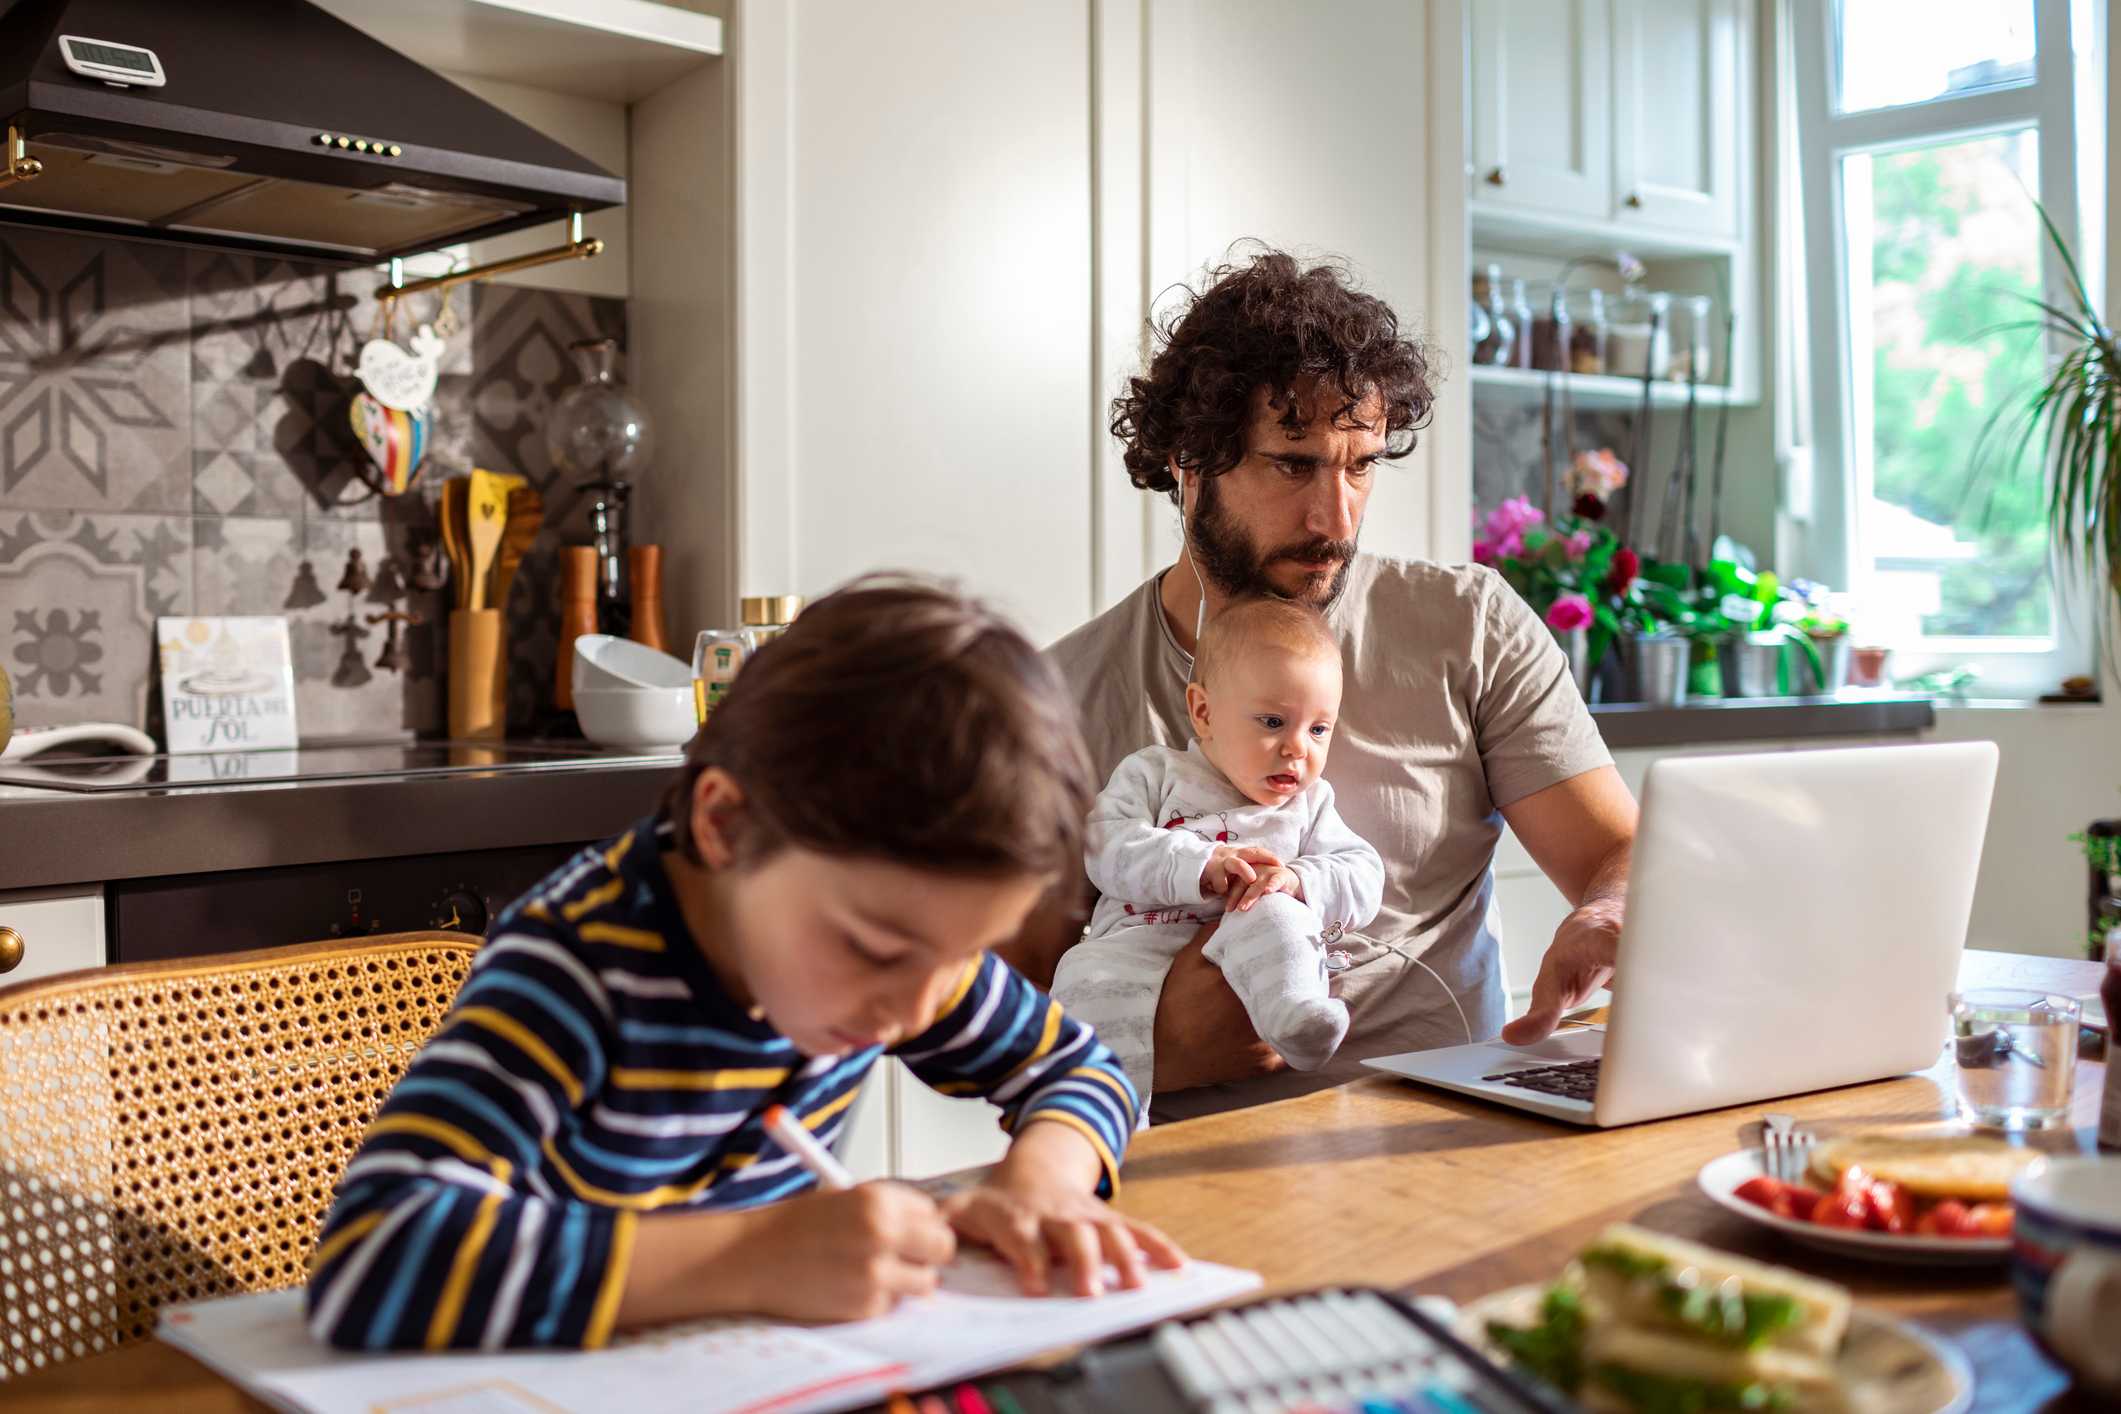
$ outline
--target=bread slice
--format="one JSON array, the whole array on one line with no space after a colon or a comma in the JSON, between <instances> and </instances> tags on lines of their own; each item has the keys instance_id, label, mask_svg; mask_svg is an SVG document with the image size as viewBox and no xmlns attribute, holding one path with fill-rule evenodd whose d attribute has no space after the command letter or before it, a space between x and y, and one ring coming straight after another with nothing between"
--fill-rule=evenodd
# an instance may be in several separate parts
<instances>
[{"instance_id":1,"label":"bread slice","mask_svg":"<svg viewBox=\"0 0 2121 1414\"><path fill-rule=\"evenodd\" d=\"M1831 1359L1840 1349L1849 1325L1852 1298L1838 1285L1699 1244L1621 1223L1607 1228L1578 1258L1590 1327L1596 1333L1615 1327L1667 1336L1716 1356L1784 1352L1816 1362ZM1797 1320L1772 1332L1750 1353L1736 1340L1720 1341L1679 1317L1672 1299L1675 1290L1787 1299L1797 1307Z\"/></svg>"},{"instance_id":2,"label":"bread slice","mask_svg":"<svg viewBox=\"0 0 2121 1414\"><path fill-rule=\"evenodd\" d=\"M1956 1198L1966 1202L2007 1201L2012 1178L2040 1157L2038 1153L1989 1136L1928 1136L1860 1133L1824 1144L1814 1151L1810 1166L1813 1177L1832 1188L1850 1166L1860 1166L1874 1178L1899 1184L1916 1197L1929 1200Z\"/></svg>"}]
</instances>

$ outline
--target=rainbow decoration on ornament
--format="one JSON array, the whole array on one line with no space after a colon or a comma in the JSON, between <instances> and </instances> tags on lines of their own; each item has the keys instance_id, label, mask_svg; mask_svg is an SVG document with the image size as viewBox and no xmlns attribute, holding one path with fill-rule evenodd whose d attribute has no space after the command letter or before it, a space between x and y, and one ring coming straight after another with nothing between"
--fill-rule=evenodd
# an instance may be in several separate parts
<instances>
[{"instance_id":1,"label":"rainbow decoration on ornament","mask_svg":"<svg viewBox=\"0 0 2121 1414\"><path fill-rule=\"evenodd\" d=\"M351 425L363 449L380 473L379 488L386 495L397 496L408 489L418 474L428 438L429 416L424 412L414 413L387 406L365 391L354 395L350 410Z\"/></svg>"}]
</instances>

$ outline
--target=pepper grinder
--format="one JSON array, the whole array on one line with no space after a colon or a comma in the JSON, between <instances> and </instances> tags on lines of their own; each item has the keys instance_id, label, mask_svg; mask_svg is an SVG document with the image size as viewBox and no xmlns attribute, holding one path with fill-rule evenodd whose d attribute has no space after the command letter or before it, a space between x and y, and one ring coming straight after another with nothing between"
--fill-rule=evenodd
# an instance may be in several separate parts
<instances>
[{"instance_id":1,"label":"pepper grinder","mask_svg":"<svg viewBox=\"0 0 2121 1414\"><path fill-rule=\"evenodd\" d=\"M561 546L561 619L557 650L553 702L557 709L573 711L572 668L575 638L598 632L598 552L594 546Z\"/></svg>"},{"instance_id":2,"label":"pepper grinder","mask_svg":"<svg viewBox=\"0 0 2121 1414\"><path fill-rule=\"evenodd\" d=\"M668 651L662 602L662 546L650 544L630 548L627 553L630 596L631 638L658 651Z\"/></svg>"}]
</instances>

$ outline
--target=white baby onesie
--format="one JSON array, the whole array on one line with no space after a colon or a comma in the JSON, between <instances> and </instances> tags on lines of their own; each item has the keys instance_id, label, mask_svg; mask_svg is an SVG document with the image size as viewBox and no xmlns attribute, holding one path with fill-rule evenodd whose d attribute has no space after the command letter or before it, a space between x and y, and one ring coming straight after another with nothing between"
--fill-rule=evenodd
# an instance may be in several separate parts
<instances>
[{"instance_id":1,"label":"white baby onesie","mask_svg":"<svg viewBox=\"0 0 2121 1414\"><path fill-rule=\"evenodd\" d=\"M1296 1069L1313 1070L1330 1058L1348 1028L1346 1005L1330 997L1323 950L1344 931L1365 926L1380 908L1384 870L1380 855L1342 822L1324 779L1276 806L1257 804L1241 794L1195 744L1183 751L1151 745L1122 760L1094 805L1086 835L1087 871L1100 896L1084 941L1065 952L1056 970L1052 992L1068 1013L1089 1024L1118 1056L1148 1110L1153 1074L1153 1024L1157 1000L1171 961L1205 922L1224 914L1224 897L1203 897L1200 877L1217 845L1257 846L1273 853L1302 880L1304 899L1273 893L1224 918L1205 951L1240 996L1255 1030Z\"/></svg>"}]
</instances>

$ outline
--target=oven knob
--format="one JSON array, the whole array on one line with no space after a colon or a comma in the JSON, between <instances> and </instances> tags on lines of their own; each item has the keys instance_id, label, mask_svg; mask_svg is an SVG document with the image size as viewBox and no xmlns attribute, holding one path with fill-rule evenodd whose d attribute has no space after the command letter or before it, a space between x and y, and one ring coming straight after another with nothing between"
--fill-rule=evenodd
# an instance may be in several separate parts
<instances>
[{"instance_id":1,"label":"oven knob","mask_svg":"<svg viewBox=\"0 0 2121 1414\"><path fill-rule=\"evenodd\" d=\"M446 892L435 907L433 927L482 935L488 923L488 911L485 903L477 891L465 886L459 886Z\"/></svg>"}]
</instances>

